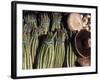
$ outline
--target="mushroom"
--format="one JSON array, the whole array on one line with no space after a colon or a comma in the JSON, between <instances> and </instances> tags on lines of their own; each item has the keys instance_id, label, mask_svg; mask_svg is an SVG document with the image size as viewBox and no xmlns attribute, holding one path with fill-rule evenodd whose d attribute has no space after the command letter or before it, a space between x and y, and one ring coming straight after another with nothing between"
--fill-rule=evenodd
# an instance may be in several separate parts
<instances>
[{"instance_id":1,"label":"mushroom","mask_svg":"<svg viewBox=\"0 0 100 80\"><path fill-rule=\"evenodd\" d=\"M91 25L91 15L87 15L89 14L85 15L84 15L82 19L83 23L83 28L88 30L89 31L90 31Z\"/></svg>"},{"instance_id":2,"label":"mushroom","mask_svg":"<svg viewBox=\"0 0 100 80\"><path fill-rule=\"evenodd\" d=\"M69 29L72 31L77 31L75 30L80 31L83 27L82 15L78 13L71 13L69 16L67 21Z\"/></svg>"},{"instance_id":3,"label":"mushroom","mask_svg":"<svg viewBox=\"0 0 100 80\"><path fill-rule=\"evenodd\" d=\"M75 46L77 53L78 51L79 56L84 57L82 58L90 57L91 53L90 55L91 51L91 37L90 39L91 35L90 37L90 32L84 29L82 30L76 34L75 39Z\"/></svg>"},{"instance_id":4,"label":"mushroom","mask_svg":"<svg viewBox=\"0 0 100 80\"><path fill-rule=\"evenodd\" d=\"M77 62L82 66L90 66L91 65L91 61L90 57L83 58L81 57L79 58L77 58Z\"/></svg>"}]
</instances>

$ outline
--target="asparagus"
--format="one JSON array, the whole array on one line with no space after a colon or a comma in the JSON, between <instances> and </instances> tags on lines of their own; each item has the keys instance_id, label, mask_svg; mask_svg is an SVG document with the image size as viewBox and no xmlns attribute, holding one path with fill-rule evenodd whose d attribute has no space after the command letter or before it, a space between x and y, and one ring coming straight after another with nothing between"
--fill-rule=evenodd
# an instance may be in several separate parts
<instances>
[{"instance_id":1,"label":"asparagus","mask_svg":"<svg viewBox=\"0 0 100 80\"><path fill-rule=\"evenodd\" d=\"M24 17L25 24L28 24L28 26L31 26L36 28L37 27L37 23L36 16L33 14L29 14Z\"/></svg>"},{"instance_id":2,"label":"asparagus","mask_svg":"<svg viewBox=\"0 0 100 80\"><path fill-rule=\"evenodd\" d=\"M22 68L25 69L29 69L30 67L30 54L29 50L30 46L29 47L30 37L30 33L31 27L30 27L26 24L25 23L23 30L23 63Z\"/></svg>"},{"instance_id":3,"label":"asparagus","mask_svg":"<svg viewBox=\"0 0 100 80\"><path fill-rule=\"evenodd\" d=\"M49 30L50 23L50 19L47 13L42 13L40 16L40 28L42 28L43 33L40 34L47 34L47 33Z\"/></svg>"},{"instance_id":4,"label":"asparagus","mask_svg":"<svg viewBox=\"0 0 100 80\"><path fill-rule=\"evenodd\" d=\"M54 59L54 38L56 34L55 32L54 36L51 32L49 33L48 34L46 40L45 40L40 49L39 56L38 57L38 61L37 68L41 69L42 68L52 68L53 67Z\"/></svg>"},{"instance_id":5,"label":"asparagus","mask_svg":"<svg viewBox=\"0 0 100 80\"><path fill-rule=\"evenodd\" d=\"M52 16L52 20L53 18L52 24L51 31L55 31L57 29L61 29L61 25L60 27L61 22L61 18L62 18L61 14L57 13L53 13Z\"/></svg>"},{"instance_id":6,"label":"asparagus","mask_svg":"<svg viewBox=\"0 0 100 80\"><path fill-rule=\"evenodd\" d=\"M67 55L66 56L67 62L66 60L67 64L67 67L74 67L75 65L76 60L77 58L76 54L73 49L72 43L70 41L67 46L67 47L66 51L67 49L66 53Z\"/></svg>"},{"instance_id":7,"label":"asparagus","mask_svg":"<svg viewBox=\"0 0 100 80\"><path fill-rule=\"evenodd\" d=\"M57 34L55 38L55 46L54 50L55 48L55 53L54 66L55 68L59 67L58 68L63 66L63 64L65 56L65 44L64 46L65 38L65 34L62 30L58 30L60 31L57 31Z\"/></svg>"},{"instance_id":8,"label":"asparagus","mask_svg":"<svg viewBox=\"0 0 100 80\"><path fill-rule=\"evenodd\" d=\"M27 14L29 15L25 16L24 21L25 19L25 23L23 27L23 60L22 69L32 69L33 68L34 60L36 55L36 51L38 44L38 36L37 25L36 16L32 15Z\"/></svg>"}]
</instances>

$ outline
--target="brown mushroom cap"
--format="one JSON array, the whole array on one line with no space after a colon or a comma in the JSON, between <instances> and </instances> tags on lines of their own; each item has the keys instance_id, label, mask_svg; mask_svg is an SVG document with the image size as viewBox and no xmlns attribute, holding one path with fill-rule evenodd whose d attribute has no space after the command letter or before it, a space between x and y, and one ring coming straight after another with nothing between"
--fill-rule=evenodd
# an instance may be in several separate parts
<instances>
[{"instance_id":1,"label":"brown mushroom cap","mask_svg":"<svg viewBox=\"0 0 100 80\"><path fill-rule=\"evenodd\" d=\"M77 59L77 62L82 66L90 66L91 64L91 58L90 57L84 58L81 57Z\"/></svg>"},{"instance_id":2,"label":"brown mushroom cap","mask_svg":"<svg viewBox=\"0 0 100 80\"><path fill-rule=\"evenodd\" d=\"M91 46L90 39L91 35L90 37L90 32L86 30L82 30L76 34L75 41L75 47L78 53L81 57L89 57L91 54Z\"/></svg>"},{"instance_id":3,"label":"brown mushroom cap","mask_svg":"<svg viewBox=\"0 0 100 80\"><path fill-rule=\"evenodd\" d=\"M67 21L69 29L72 31L77 31L75 30L79 31L83 28L83 24L82 19L80 14L76 13L71 13L68 18L68 21Z\"/></svg>"}]
</instances>

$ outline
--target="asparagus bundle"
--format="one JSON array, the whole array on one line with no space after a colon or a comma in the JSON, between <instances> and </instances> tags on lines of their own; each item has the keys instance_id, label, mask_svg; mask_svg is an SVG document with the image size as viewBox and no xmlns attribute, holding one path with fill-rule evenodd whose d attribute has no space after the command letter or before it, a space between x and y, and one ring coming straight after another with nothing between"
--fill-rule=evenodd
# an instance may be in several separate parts
<instances>
[{"instance_id":1,"label":"asparagus bundle","mask_svg":"<svg viewBox=\"0 0 100 80\"><path fill-rule=\"evenodd\" d=\"M40 17L40 30L42 28L43 33L40 34L47 34L47 33L49 30L50 23L50 19L47 13L42 13Z\"/></svg>"},{"instance_id":2,"label":"asparagus bundle","mask_svg":"<svg viewBox=\"0 0 100 80\"><path fill-rule=\"evenodd\" d=\"M32 67L31 53L30 50L30 38L31 40L30 34L30 30L31 30L29 26L26 24L24 25L23 38L23 63L22 68L25 69L31 69ZM26 29L27 29L27 30L26 31Z\"/></svg>"},{"instance_id":3,"label":"asparagus bundle","mask_svg":"<svg viewBox=\"0 0 100 80\"><path fill-rule=\"evenodd\" d=\"M67 47L66 51L67 49L66 53L66 57L67 61L66 60L67 64L67 67L74 67L75 65L75 64L77 57L73 49L72 42L71 44L70 40L67 46Z\"/></svg>"},{"instance_id":4,"label":"asparagus bundle","mask_svg":"<svg viewBox=\"0 0 100 80\"><path fill-rule=\"evenodd\" d=\"M45 44L41 44L43 45L41 46L38 58L38 61L37 68L52 68L53 67L54 59L54 38L56 34L55 32L54 36L51 32L47 34L47 37L44 43Z\"/></svg>"},{"instance_id":5,"label":"asparagus bundle","mask_svg":"<svg viewBox=\"0 0 100 80\"><path fill-rule=\"evenodd\" d=\"M59 30L58 29L57 34L55 38L55 46L54 50L55 48L55 53L54 66L55 68L60 67L62 67L64 62L65 54L65 44L64 46L65 40L65 32L61 30Z\"/></svg>"},{"instance_id":6,"label":"asparagus bundle","mask_svg":"<svg viewBox=\"0 0 100 80\"><path fill-rule=\"evenodd\" d=\"M53 19L52 24L51 31L55 31L55 29L61 29L61 25L60 27L61 22L61 18L62 18L61 14L57 13L53 13L52 16Z\"/></svg>"},{"instance_id":7,"label":"asparagus bundle","mask_svg":"<svg viewBox=\"0 0 100 80\"><path fill-rule=\"evenodd\" d=\"M38 32L36 26L37 28L36 24L37 26L36 21L36 17L32 15L28 15L24 18L26 22L26 23L23 28L23 63L22 68L25 69L32 69L33 67L35 57L36 53L36 51L38 44Z\"/></svg>"}]
</instances>

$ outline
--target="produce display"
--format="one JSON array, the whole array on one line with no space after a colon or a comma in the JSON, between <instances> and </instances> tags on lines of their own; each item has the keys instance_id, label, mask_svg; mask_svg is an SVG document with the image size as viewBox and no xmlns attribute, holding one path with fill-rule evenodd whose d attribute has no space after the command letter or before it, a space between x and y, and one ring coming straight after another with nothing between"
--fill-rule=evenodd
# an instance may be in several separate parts
<instances>
[{"instance_id":1,"label":"produce display","mask_svg":"<svg viewBox=\"0 0 100 80\"><path fill-rule=\"evenodd\" d=\"M79 67L86 66L90 66L91 64L91 14L83 13L78 13L52 12L34 11L23 11L23 30L22 49L23 54L22 55L22 69L36 69L55 68L59 68L68 67L68 68L72 67L76 67L81 66Z\"/></svg>"}]
</instances>

